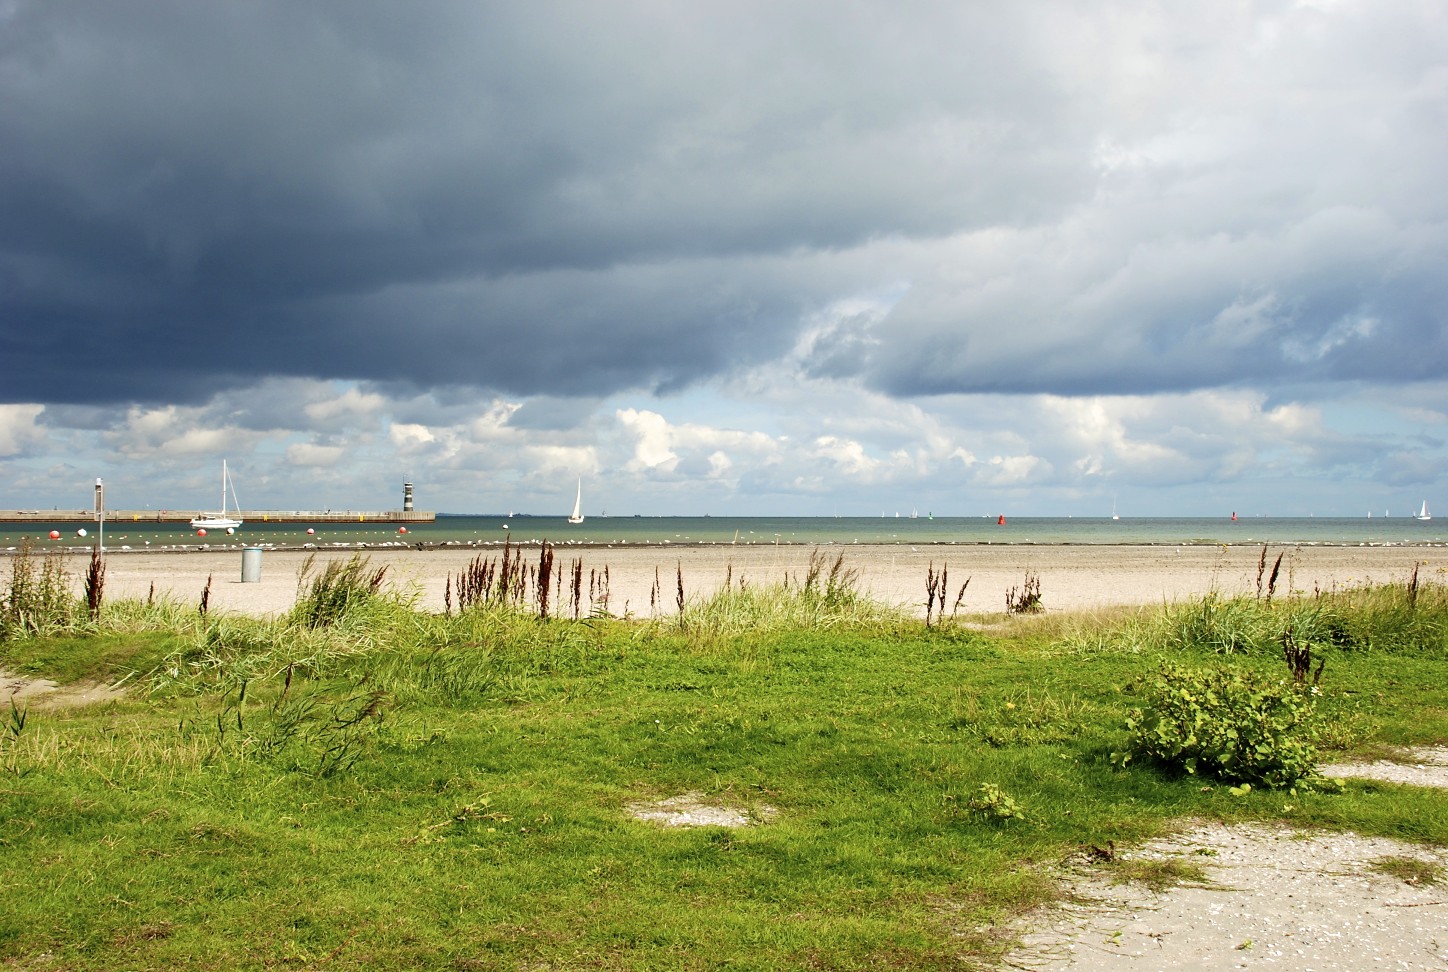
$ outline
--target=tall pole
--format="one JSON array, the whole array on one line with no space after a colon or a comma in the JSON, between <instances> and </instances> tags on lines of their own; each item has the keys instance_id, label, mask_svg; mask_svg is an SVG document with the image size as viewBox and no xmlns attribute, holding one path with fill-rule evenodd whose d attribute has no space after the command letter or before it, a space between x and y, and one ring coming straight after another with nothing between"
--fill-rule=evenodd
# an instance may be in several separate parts
<instances>
[{"instance_id":1,"label":"tall pole","mask_svg":"<svg viewBox=\"0 0 1448 972\"><path fill-rule=\"evenodd\" d=\"M103 556L104 546L103 542L104 532L104 488L102 478L97 478L95 484L95 515L98 525L97 549Z\"/></svg>"}]
</instances>

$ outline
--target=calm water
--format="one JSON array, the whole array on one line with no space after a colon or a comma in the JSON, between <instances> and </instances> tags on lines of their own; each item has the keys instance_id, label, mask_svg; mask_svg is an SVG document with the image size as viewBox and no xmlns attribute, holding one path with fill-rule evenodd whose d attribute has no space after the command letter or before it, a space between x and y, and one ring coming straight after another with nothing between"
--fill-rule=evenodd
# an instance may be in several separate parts
<instances>
[{"instance_id":1,"label":"calm water","mask_svg":"<svg viewBox=\"0 0 1448 972\"><path fill-rule=\"evenodd\" d=\"M396 525L317 524L313 537L306 534L307 523L281 524L248 521L235 537L207 537L212 544L245 544L298 546L304 544L466 544L546 541L596 545L737 544L1124 544L1253 543L1350 545L1371 544L1440 544L1448 542L1448 519L1423 522L1410 518L1248 518L1234 522L1227 518L1012 518L1002 526L993 518L609 517L592 517L580 525L569 525L563 517L441 515L435 522L409 525L402 535ZM168 527L111 522L106 525L106 547L194 546L201 542L181 524ZM54 544L44 538L52 524L4 525L0 525L0 547L8 547L29 536L42 548L86 546L94 540L94 527L86 539L75 537L75 526L54 525L63 538Z\"/></svg>"}]
</instances>

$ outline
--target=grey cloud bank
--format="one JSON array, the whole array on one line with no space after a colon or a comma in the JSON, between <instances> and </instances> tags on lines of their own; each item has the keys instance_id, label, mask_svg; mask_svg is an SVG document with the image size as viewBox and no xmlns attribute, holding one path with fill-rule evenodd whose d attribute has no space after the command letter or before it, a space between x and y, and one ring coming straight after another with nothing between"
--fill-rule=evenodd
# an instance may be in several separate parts
<instances>
[{"instance_id":1,"label":"grey cloud bank","mask_svg":"<svg viewBox=\"0 0 1448 972\"><path fill-rule=\"evenodd\" d=\"M1154 479L1144 455L1270 494L1275 463L1355 510L1363 490L1436 486L1444 473L1445 263L1448 252L1448 14L1436 3L1288 2L1168 10L1149 3L893 4L49 3L12 0L0 6L0 394L0 457L29 489L54 488L76 462L149 462L181 490L199 454L254 448L258 475L286 484L293 463L326 488L416 465L454 502L548 488L571 468L668 505L689 482L759 509L832 490L872 505L878 490L1034 489L1056 506ZM1220 436L1248 450L1240 465L1202 447ZM1095 446L1067 429L1104 408ZM1174 424L1149 421L1185 400L1199 406ZM1217 502L1185 484L1164 502ZM1053 430L1019 421L1055 415Z\"/></svg>"}]
</instances>

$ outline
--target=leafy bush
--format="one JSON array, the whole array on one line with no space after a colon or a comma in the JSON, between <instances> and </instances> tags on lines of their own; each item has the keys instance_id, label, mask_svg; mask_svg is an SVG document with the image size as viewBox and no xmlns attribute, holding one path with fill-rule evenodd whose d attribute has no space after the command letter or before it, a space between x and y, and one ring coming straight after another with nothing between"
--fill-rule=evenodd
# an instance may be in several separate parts
<instances>
[{"instance_id":1,"label":"leafy bush","mask_svg":"<svg viewBox=\"0 0 1448 972\"><path fill-rule=\"evenodd\" d=\"M1145 706L1132 711L1125 725L1131 734L1126 752L1113 754L1113 760L1122 767L1135 757L1149 758L1190 774L1202 773L1231 783L1277 787L1321 787L1326 784L1316 773L1319 745L1325 723L1318 709L1319 689L1220 666L1200 670L1167 663L1145 686Z\"/></svg>"}]
</instances>

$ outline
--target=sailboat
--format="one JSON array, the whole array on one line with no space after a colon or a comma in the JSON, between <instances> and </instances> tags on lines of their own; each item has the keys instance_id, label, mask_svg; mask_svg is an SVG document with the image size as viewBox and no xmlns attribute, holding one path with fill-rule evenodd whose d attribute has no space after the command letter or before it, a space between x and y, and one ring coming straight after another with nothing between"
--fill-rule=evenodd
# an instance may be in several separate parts
<instances>
[{"instance_id":1,"label":"sailboat","mask_svg":"<svg viewBox=\"0 0 1448 972\"><path fill-rule=\"evenodd\" d=\"M191 528L199 530L204 529L218 529L232 531L242 526L243 522L238 516L228 516L227 499L229 489L233 505L239 514L239 503L235 500L234 486L231 482L227 468L226 460L224 458L222 472L221 507L219 513L204 513L190 521Z\"/></svg>"},{"instance_id":2,"label":"sailboat","mask_svg":"<svg viewBox=\"0 0 1448 972\"><path fill-rule=\"evenodd\" d=\"M1425 499L1418 514L1415 515L1415 519L1422 521L1428 521L1432 519L1426 499Z\"/></svg>"},{"instance_id":3,"label":"sailboat","mask_svg":"<svg viewBox=\"0 0 1448 972\"><path fill-rule=\"evenodd\" d=\"M579 524L584 522L584 517L581 511L581 477L580 477L574 505L572 512L568 519L569 524Z\"/></svg>"}]
</instances>

